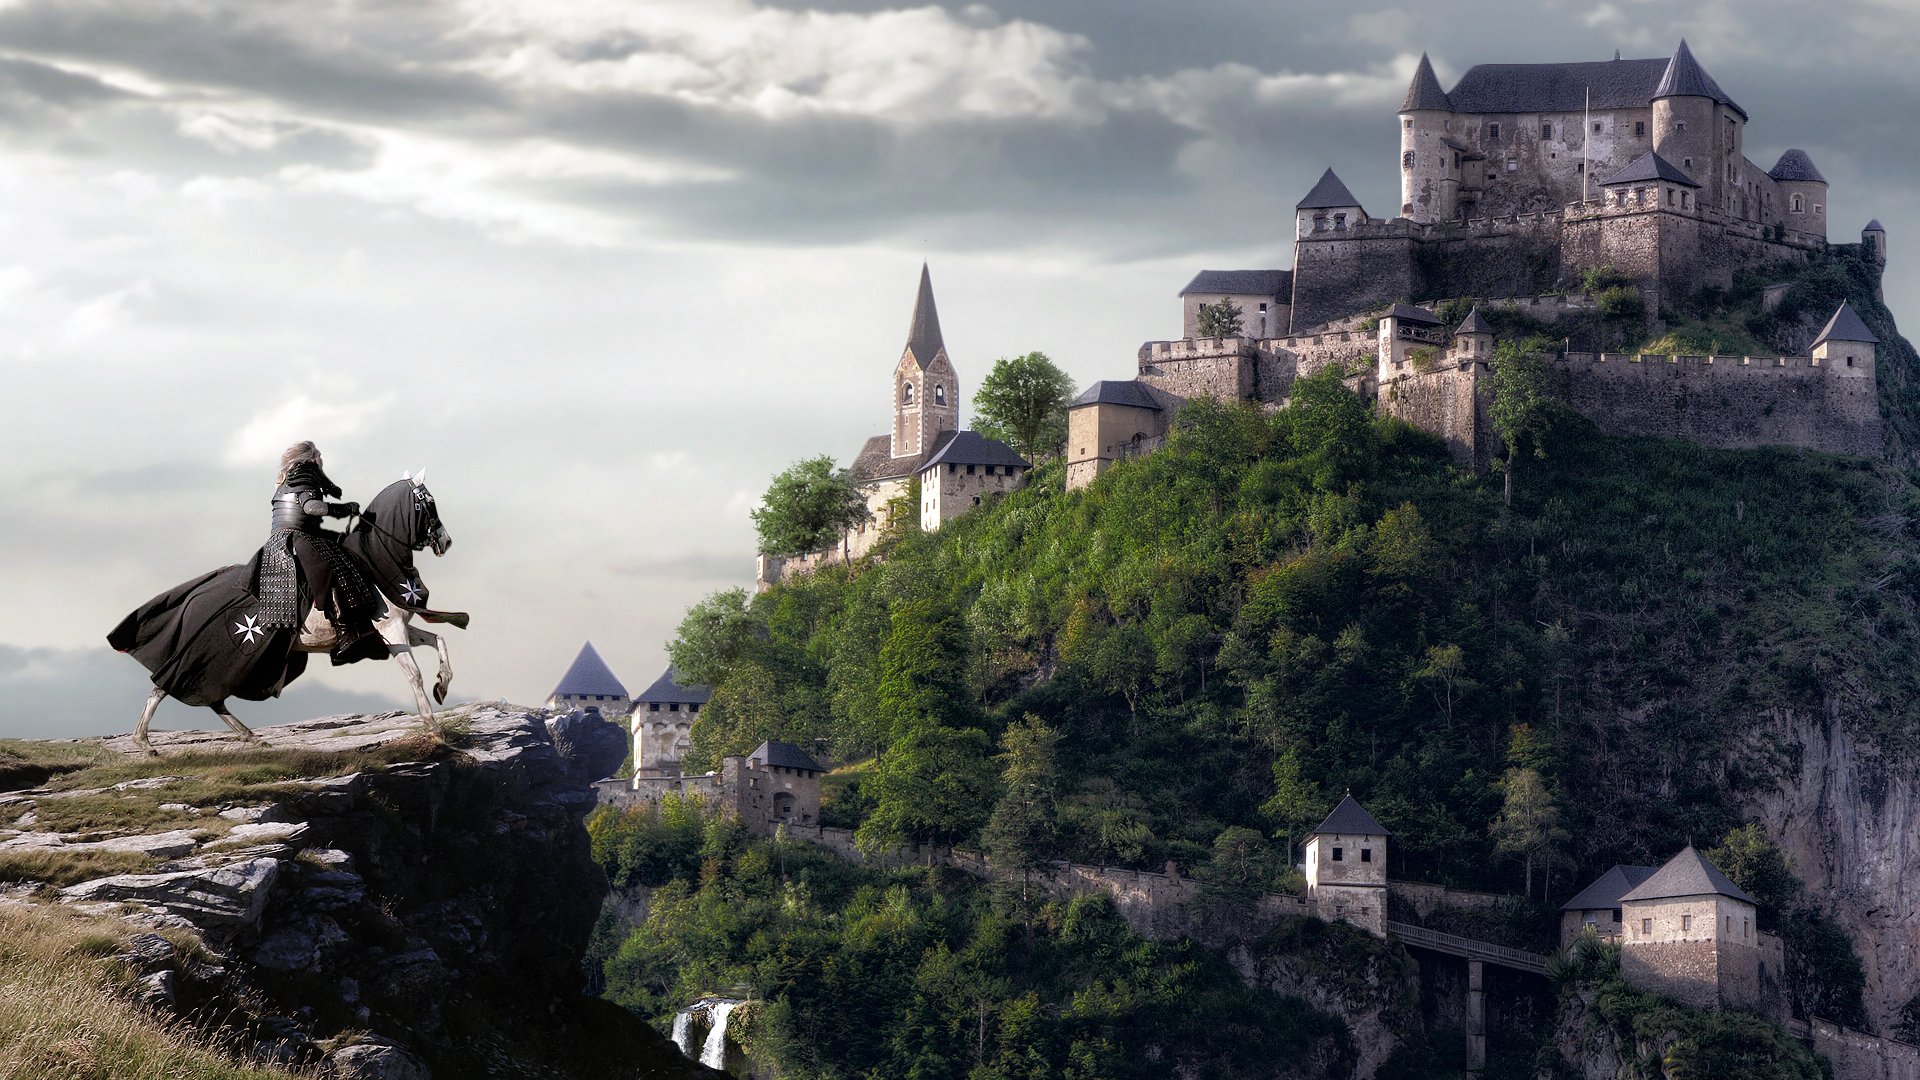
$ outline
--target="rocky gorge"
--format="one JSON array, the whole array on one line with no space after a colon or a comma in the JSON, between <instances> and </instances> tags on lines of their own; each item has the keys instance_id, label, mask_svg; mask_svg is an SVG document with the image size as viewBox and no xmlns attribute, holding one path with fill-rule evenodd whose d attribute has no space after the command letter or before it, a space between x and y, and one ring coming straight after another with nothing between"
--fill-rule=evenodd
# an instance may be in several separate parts
<instances>
[{"instance_id":1,"label":"rocky gorge","mask_svg":"<svg viewBox=\"0 0 1920 1080\"><path fill-rule=\"evenodd\" d=\"M116 962L127 988L163 1023L191 1025L244 1062L357 1080L424 1080L429 1077L669 1078L720 1075L690 1061L642 1019L582 993L581 958L607 888L579 823L594 799L586 782L617 767L625 745L585 731L550 732L545 713L501 705L467 705L444 714L444 739L426 737L409 715L341 716L261 730L259 744L242 746L222 732L156 734L157 759L141 756L126 737L46 747L53 765L16 760L1 769L0 900L10 913L60 908L121 927Z\"/></svg>"}]
</instances>

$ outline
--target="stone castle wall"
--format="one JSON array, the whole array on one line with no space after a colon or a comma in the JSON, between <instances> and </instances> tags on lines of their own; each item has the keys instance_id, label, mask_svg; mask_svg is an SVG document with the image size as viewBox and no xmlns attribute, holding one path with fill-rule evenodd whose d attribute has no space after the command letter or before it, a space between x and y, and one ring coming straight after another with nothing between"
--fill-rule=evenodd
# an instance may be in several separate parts
<instances>
[{"instance_id":1,"label":"stone castle wall","mask_svg":"<svg viewBox=\"0 0 1920 1080\"><path fill-rule=\"evenodd\" d=\"M1485 466L1493 459L1495 441L1490 422L1491 384L1484 365L1469 362L1462 364L1449 363L1424 373L1412 372L1395 378L1378 388L1380 410L1442 437L1456 463L1471 467Z\"/></svg>"},{"instance_id":2,"label":"stone castle wall","mask_svg":"<svg viewBox=\"0 0 1920 1080\"><path fill-rule=\"evenodd\" d=\"M1833 1065L1835 1080L1920 1080L1920 1047L1900 1041L1867 1034L1824 1019L1814 1018L1809 1025L1810 1041L1817 1052L1826 1056Z\"/></svg>"},{"instance_id":3,"label":"stone castle wall","mask_svg":"<svg viewBox=\"0 0 1920 1080\"><path fill-rule=\"evenodd\" d=\"M1571 353L1557 359L1550 368L1556 391L1576 410L1610 434L1686 438L1714 448L1741 449L1767 445L1787 445L1830 452L1871 456L1881 452L1882 432L1874 379L1839 377L1809 357L1641 357L1618 354Z\"/></svg>"}]
</instances>

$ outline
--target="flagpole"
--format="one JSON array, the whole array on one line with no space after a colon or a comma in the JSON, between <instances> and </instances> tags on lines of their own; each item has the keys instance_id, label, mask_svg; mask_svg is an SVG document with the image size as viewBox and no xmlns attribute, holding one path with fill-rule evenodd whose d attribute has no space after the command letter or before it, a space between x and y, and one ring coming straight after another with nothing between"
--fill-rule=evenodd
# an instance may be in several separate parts
<instances>
[{"instance_id":1,"label":"flagpole","mask_svg":"<svg viewBox=\"0 0 1920 1080\"><path fill-rule=\"evenodd\" d=\"M1591 90L1589 85L1586 92L1583 120L1583 132L1582 195L1582 206L1588 201L1588 179L1590 171L1590 145L1591 125L1590 121L1591 103Z\"/></svg>"}]
</instances>

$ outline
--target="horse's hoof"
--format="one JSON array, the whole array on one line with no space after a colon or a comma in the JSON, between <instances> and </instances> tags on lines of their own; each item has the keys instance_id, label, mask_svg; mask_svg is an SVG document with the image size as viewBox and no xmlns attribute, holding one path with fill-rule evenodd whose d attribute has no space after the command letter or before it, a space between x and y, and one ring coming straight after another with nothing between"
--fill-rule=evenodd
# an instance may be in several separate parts
<instances>
[{"instance_id":1,"label":"horse's hoof","mask_svg":"<svg viewBox=\"0 0 1920 1080\"><path fill-rule=\"evenodd\" d=\"M434 700L438 704L444 704L447 698L448 688L445 684L436 684L433 691Z\"/></svg>"}]
</instances>

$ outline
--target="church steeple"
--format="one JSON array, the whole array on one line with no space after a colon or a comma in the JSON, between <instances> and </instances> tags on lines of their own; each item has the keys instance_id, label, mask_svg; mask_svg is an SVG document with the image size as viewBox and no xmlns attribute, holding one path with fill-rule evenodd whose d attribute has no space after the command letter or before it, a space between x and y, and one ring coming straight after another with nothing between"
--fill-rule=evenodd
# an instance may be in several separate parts
<instances>
[{"instance_id":1,"label":"church steeple","mask_svg":"<svg viewBox=\"0 0 1920 1080\"><path fill-rule=\"evenodd\" d=\"M925 369L945 347L941 331L927 264L923 262L916 300L911 320L906 349L920 368Z\"/></svg>"}]
</instances>

